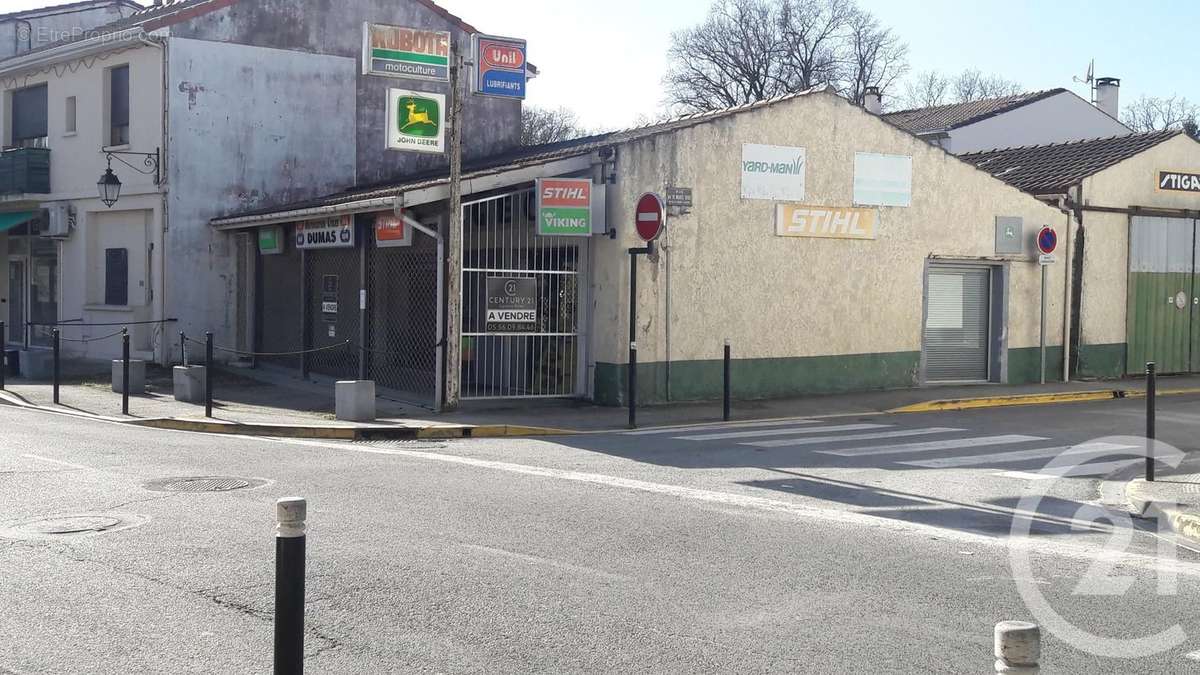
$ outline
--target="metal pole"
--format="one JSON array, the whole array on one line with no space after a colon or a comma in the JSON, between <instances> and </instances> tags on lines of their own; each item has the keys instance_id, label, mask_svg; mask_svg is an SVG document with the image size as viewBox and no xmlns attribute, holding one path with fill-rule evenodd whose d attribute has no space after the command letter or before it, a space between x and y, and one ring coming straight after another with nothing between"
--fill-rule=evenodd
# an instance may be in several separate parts
<instances>
[{"instance_id":1,"label":"metal pole","mask_svg":"<svg viewBox=\"0 0 1200 675\"><path fill-rule=\"evenodd\" d=\"M53 402L56 406L60 401L60 379L61 375L60 362L60 330L56 328L52 330L53 348Z\"/></svg>"},{"instance_id":2,"label":"metal pole","mask_svg":"<svg viewBox=\"0 0 1200 675\"><path fill-rule=\"evenodd\" d=\"M0 390L4 390L6 386L7 366L7 356L8 352L7 347L7 329L6 322L0 320Z\"/></svg>"},{"instance_id":3,"label":"metal pole","mask_svg":"<svg viewBox=\"0 0 1200 675\"><path fill-rule=\"evenodd\" d=\"M636 301L637 291L637 254L634 249L630 249L630 292L629 325L629 354L627 370L628 428L636 428L636 390L637 368L636 319L637 305Z\"/></svg>"},{"instance_id":4,"label":"metal pole","mask_svg":"<svg viewBox=\"0 0 1200 675\"><path fill-rule=\"evenodd\" d=\"M212 418L213 397L212 388L214 358L213 335L211 331L205 331L206 341L205 371L204 375L205 381L205 417Z\"/></svg>"},{"instance_id":5,"label":"metal pole","mask_svg":"<svg viewBox=\"0 0 1200 675\"><path fill-rule=\"evenodd\" d=\"M368 343L368 317L367 304L368 300L367 281L368 249L365 238L367 227L360 227L356 221L353 226L357 228L356 241L359 247L359 295L358 299L359 311L359 324L358 339L359 343L358 356L358 380L368 380L368 360L371 354L367 351Z\"/></svg>"},{"instance_id":6,"label":"metal pole","mask_svg":"<svg viewBox=\"0 0 1200 675\"><path fill-rule=\"evenodd\" d=\"M129 415L129 392L130 384L129 380L130 376L129 370L130 348L128 329L123 327L122 332L122 415Z\"/></svg>"},{"instance_id":7,"label":"metal pole","mask_svg":"<svg viewBox=\"0 0 1200 675\"><path fill-rule=\"evenodd\" d=\"M1146 439L1147 437L1145 464L1145 480L1152 483L1155 479L1155 466L1154 447L1156 435L1156 421L1155 417L1156 395L1156 367L1154 362L1147 362L1146 367Z\"/></svg>"},{"instance_id":8,"label":"metal pole","mask_svg":"<svg viewBox=\"0 0 1200 675\"><path fill-rule=\"evenodd\" d=\"M1046 380L1046 300L1047 274L1047 265L1041 264L1041 302L1039 344L1040 359L1039 378L1040 384L1045 384Z\"/></svg>"},{"instance_id":9,"label":"metal pole","mask_svg":"<svg viewBox=\"0 0 1200 675\"><path fill-rule=\"evenodd\" d=\"M731 417L731 349L729 340L727 338L724 343L723 358L723 421L729 421Z\"/></svg>"},{"instance_id":10,"label":"metal pole","mask_svg":"<svg viewBox=\"0 0 1200 675\"><path fill-rule=\"evenodd\" d=\"M187 366L187 352L186 343L187 339L184 331L180 331L179 335L180 339L181 357L181 365L185 367Z\"/></svg>"},{"instance_id":11,"label":"metal pole","mask_svg":"<svg viewBox=\"0 0 1200 675\"><path fill-rule=\"evenodd\" d=\"M277 500L275 613L274 620L274 675L300 675L303 671L305 568L306 542L306 499L298 497L290 497Z\"/></svg>"}]
</instances>

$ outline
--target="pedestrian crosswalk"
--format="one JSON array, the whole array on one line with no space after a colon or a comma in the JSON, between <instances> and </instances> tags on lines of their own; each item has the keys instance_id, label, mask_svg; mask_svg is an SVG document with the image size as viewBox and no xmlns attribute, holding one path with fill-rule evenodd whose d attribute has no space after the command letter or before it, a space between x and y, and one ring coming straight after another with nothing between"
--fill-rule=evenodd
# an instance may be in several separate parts
<instances>
[{"instance_id":1,"label":"pedestrian crosswalk","mask_svg":"<svg viewBox=\"0 0 1200 675\"><path fill-rule=\"evenodd\" d=\"M728 449L738 448L786 452L790 449L827 457L829 461L845 460L859 466L876 458L882 463L915 469L995 469L992 475L1019 480L1041 480L1064 477L1101 476L1141 461L1139 446L1107 442L1089 442L1068 446L1044 436L1016 433L978 433L958 427L907 427L880 419L870 422L805 419L633 431L624 433L632 435L658 435L675 442Z\"/></svg>"}]
</instances>

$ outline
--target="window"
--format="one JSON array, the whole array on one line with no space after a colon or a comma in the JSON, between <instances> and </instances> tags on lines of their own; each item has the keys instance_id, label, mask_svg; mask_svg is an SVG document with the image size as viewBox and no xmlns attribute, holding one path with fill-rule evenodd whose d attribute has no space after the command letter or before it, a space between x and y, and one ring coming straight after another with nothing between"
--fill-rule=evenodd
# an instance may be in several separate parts
<instances>
[{"instance_id":1,"label":"window","mask_svg":"<svg viewBox=\"0 0 1200 675\"><path fill-rule=\"evenodd\" d=\"M65 99L65 117L64 132L68 134L76 133L76 96L70 96Z\"/></svg>"},{"instance_id":2,"label":"window","mask_svg":"<svg viewBox=\"0 0 1200 675\"><path fill-rule=\"evenodd\" d=\"M12 144L21 147L47 147L47 116L47 86L44 84L14 91L12 97Z\"/></svg>"},{"instance_id":3,"label":"window","mask_svg":"<svg viewBox=\"0 0 1200 675\"><path fill-rule=\"evenodd\" d=\"M128 305L128 249L122 248L110 248L105 250L105 277L104 281L105 295L104 305L123 306Z\"/></svg>"},{"instance_id":4,"label":"window","mask_svg":"<svg viewBox=\"0 0 1200 675\"><path fill-rule=\"evenodd\" d=\"M129 65L125 65L109 69L109 111L110 129L109 146L125 145L129 143L129 113L130 109L129 88Z\"/></svg>"}]
</instances>

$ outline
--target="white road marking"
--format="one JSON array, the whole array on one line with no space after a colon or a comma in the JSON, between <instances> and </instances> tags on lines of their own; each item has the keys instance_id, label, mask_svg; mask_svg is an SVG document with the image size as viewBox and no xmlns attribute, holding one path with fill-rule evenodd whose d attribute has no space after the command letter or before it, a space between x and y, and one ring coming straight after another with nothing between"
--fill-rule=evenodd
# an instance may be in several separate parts
<instances>
[{"instance_id":1,"label":"white road marking","mask_svg":"<svg viewBox=\"0 0 1200 675\"><path fill-rule=\"evenodd\" d=\"M832 432L837 431L850 431L883 428L891 426L884 424L861 423L859 424L850 424L800 428L788 428L764 430L729 432L672 437L679 440L694 440L698 441L785 435Z\"/></svg>"},{"instance_id":2,"label":"white road marking","mask_svg":"<svg viewBox=\"0 0 1200 675\"><path fill-rule=\"evenodd\" d=\"M1095 443L1075 446L1065 446L964 456L900 462L902 464L928 468L951 468L1016 462L1054 457L1062 455L1089 455L1097 457L1120 454L1115 451L1132 448L1135 446L1107 443Z\"/></svg>"},{"instance_id":3,"label":"white road marking","mask_svg":"<svg viewBox=\"0 0 1200 675\"><path fill-rule=\"evenodd\" d=\"M32 454L22 454L23 457L61 465L78 469L91 470L94 468L92 467L54 459Z\"/></svg>"},{"instance_id":4,"label":"white road marking","mask_svg":"<svg viewBox=\"0 0 1200 675\"><path fill-rule=\"evenodd\" d=\"M671 427L622 432L622 435L646 435L680 433L709 429L724 429L770 427L792 425L815 424L820 420L804 419L796 420L782 420L742 423L715 423L673 426Z\"/></svg>"},{"instance_id":5,"label":"white road marking","mask_svg":"<svg viewBox=\"0 0 1200 675\"><path fill-rule=\"evenodd\" d=\"M1035 472L1014 471L1000 472L992 475L1004 477L1031 480L1044 480L1062 477L1080 477L1106 475L1118 469L1143 461L1138 458L1118 461L1103 462L1092 464L1085 464L1069 466L1047 467Z\"/></svg>"},{"instance_id":6,"label":"white road marking","mask_svg":"<svg viewBox=\"0 0 1200 675\"><path fill-rule=\"evenodd\" d=\"M928 427L930 428L891 430L893 431L833 436L825 436L812 438L808 437L799 439L779 439L764 441L746 442L739 445L753 446L768 448L796 446L849 441L872 440L964 431L958 428Z\"/></svg>"},{"instance_id":7,"label":"white road marking","mask_svg":"<svg viewBox=\"0 0 1200 675\"><path fill-rule=\"evenodd\" d=\"M906 453L948 449L959 449L992 445L1012 444L1048 440L1043 437L1011 434L1013 435L1004 435L955 439L881 446L834 450L820 450L819 453L847 457Z\"/></svg>"}]
</instances>

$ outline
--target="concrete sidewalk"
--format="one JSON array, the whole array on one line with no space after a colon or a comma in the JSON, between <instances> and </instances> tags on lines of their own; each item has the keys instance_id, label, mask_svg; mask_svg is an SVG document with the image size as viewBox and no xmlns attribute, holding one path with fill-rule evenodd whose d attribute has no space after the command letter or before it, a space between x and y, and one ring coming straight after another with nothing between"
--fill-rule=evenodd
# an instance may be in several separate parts
<instances>
[{"instance_id":1,"label":"concrete sidewalk","mask_svg":"<svg viewBox=\"0 0 1200 675\"><path fill-rule=\"evenodd\" d=\"M379 420L370 426L336 421L334 417L333 381L306 381L269 371L225 369L214 374L214 420L205 420L203 406L174 401L169 369L150 368L147 373L147 394L130 397L130 417L121 416L121 396L111 391L109 373L74 365L65 378L58 407L53 404L51 383L10 380L7 389L21 399L10 401L66 413L95 416L146 425L202 431L207 430L283 435L289 428L296 434L319 436L321 431L349 436L352 429L378 433L381 428L424 429L430 434L493 435L525 435L626 429L628 409L596 405L577 400L466 401L457 411L437 414L428 409L381 397L377 401ZM734 401L732 419L736 421L877 414L889 412L921 412L1010 405L1035 405L1139 396L1144 393L1141 379L1094 382L1052 383L1044 385L963 385L866 392L763 401ZM688 402L638 407L639 428L722 422L721 402ZM1160 377L1159 394L1200 393L1200 376Z\"/></svg>"},{"instance_id":2,"label":"concrete sidewalk","mask_svg":"<svg viewBox=\"0 0 1200 675\"><path fill-rule=\"evenodd\" d=\"M1167 528L1178 536L1194 545L1200 545L1200 456L1189 456L1176 468L1167 467L1159 463L1156 469L1155 481L1149 483L1142 477L1128 481L1124 488L1124 497L1135 514L1148 518L1160 518L1160 526Z\"/></svg>"}]
</instances>

